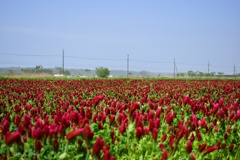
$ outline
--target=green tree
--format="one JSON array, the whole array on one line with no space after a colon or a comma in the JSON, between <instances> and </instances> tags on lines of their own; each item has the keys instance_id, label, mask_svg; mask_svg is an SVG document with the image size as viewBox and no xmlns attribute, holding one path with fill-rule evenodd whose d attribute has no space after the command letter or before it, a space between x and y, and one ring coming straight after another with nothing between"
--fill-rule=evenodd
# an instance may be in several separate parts
<instances>
[{"instance_id":1,"label":"green tree","mask_svg":"<svg viewBox=\"0 0 240 160\"><path fill-rule=\"evenodd\" d=\"M203 77L205 74L203 72L199 72L199 76Z\"/></svg>"},{"instance_id":2,"label":"green tree","mask_svg":"<svg viewBox=\"0 0 240 160\"><path fill-rule=\"evenodd\" d=\"M55 68L58 72L58 74L63 74L63 68L62 67L56 66Z\"/></svg>"},{"instance_id":3,"label":"green tree","mask_svg":"<svg viewBox=\"0 0 240 160\"><path fill-rule=\"evenodd\" d=\"M38 70L44 68L40 65L36 65L35 69Z\"/></svg>"},{"instance_id":4,"label":"green tree","mask_svg":"<svg viewBox=\"0 0 240 160\"><path fill-rule=\"evenodd\" d=\"M199 71L195 72L195 75L201 77L202 77L206 74L202 73L204 72Z\"/></svg>"},{"instance_id":5,"label":"green tree","mask_svg":"<svg viewBox=\"0 0 240 160\"><path fill-rule=\"evenodd\" d=\"M85 69L86 76L87 74L88 76L91 70L89 69Z\"/></svg>"},{"instance_id":6,"label":"green tree","mask_svg":"<svg viewBox=\"0 0 240 160\"><path fill-rule=\"evenodd\" d=\"M220 76L223 76L224 74L224 72L218 72L219 77Z\"/></svg>"},{"instance_id":7,"label":"green tree","mask_svg":"<svg viewBox=\"0 0 240 160\"><path fill-rule=\"evenodd\" d=\"M215 76L216 72L210 72L210 76L212 77Z\"/></svg>"},{"instance_id":8,"label":"green tree","mask_svg":"<svg viewBox=\"0 0 240 160\"><path fill-rule=\"evenodd\" d=\"M190 77L192 77L196 75L194 71L191 70L187 72L187 75Z\"/></svg>"},{"instance_id":9,"label":"green tree","mask_svg":"<svg viewBox=\"0 0 240 160\"><path fill-rule=\"evenodd\" d=\"M107 78L109 76L110 72L108 68L101 67L97 67L95 73L96 71L97 76L103 78Z\"/></svg>"},{"instance_id":10,"label":"green tree","mask_svg":"<svg viewBox=\"0 0 240 160\"><path fill-rule=\"evenodd\" d=\"M149 75L148 71L142 70L141 72L140 70L140 74L143 76L141 77L148 77Z\"/></svg>"},{"instance_id":11,"label":"green tree","mask_svg":"<svg viewBox=\"0 0 240 160\"><path fill-rule=\"evenodd\" d=\"M34 67L35 73L41 73L41 70L44 68L40 65L36 65L35 69Z\"/></svg>"},{"instance_id":12,"label":"green tree","mask_svg":"<svg viewBox=\"0 0 240 160\"><path fill-rule=\"evenodd\" d=\"M181 72L176 74L178 75L176 76L183 77L184 77L185 73Z\"/></svg>"},{"instance_id":13,"label":"green tree","mask_svg":"<svg viewBox=\"0 0 240 160\"><path fill-rule=\"evenodd\" d=\"M58 74L62 74L65 76L70 76L71 74L69 70L64 70L64 74L63 73L63 67L55 66L55 68L58 72Z\"/></svg>"},{"instance_id":14,"label":"green tree","mask_svg":"<svg viewBox=\"0 0 240 160\"><path fill-rule=\"evenodd\" d=\"M30 68L22 68L21 71L26 74L30 74L32 72Z\"/></svg>"},{"instance_id":15,"label":"green tree","mask_svg":"<svg viewBox=\"0 0 240 160\"><path fill-rule=\"evenodd\" d=\"M64 70L64 75L66 76L70 76L71 74L69 70Z\"/></svg>"},{"instance_id":16,"label":"green tree","mask_svg":"<svg viewBox=\"0 0 240 160\"><path fill-rule=\"evenodd\" d=\"M210 77L211 76L210 73L205 73L206 78L207 77Z\"/></svg>"}]
</instances>

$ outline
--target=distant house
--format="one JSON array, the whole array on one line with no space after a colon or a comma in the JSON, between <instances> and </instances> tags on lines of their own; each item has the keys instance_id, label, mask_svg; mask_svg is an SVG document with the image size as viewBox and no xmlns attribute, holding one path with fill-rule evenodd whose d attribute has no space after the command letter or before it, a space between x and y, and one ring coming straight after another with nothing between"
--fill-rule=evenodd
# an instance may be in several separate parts
<instances>
[{"instance_id":1,"label":"distant house","mask_svg":"<svg viewBox=\"0 0 240 160\"><path fill-rule=\"evenodd\" d=\"M64 75L62 74L54 74L55 77L64 77Z\"/></svg>"}]
</instances>

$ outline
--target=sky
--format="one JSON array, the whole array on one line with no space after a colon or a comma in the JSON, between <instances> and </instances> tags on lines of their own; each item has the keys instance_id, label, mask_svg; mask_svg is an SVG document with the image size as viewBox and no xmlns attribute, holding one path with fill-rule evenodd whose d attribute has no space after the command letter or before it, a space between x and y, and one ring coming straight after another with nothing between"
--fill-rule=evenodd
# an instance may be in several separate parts
<instances>
[{"instance_id":1,"label":"sky","mask_svg":"<svg viewBox=\"0 0 240 160\"><path fill-rule=\"evenodd\" d=\"M83 1L73 0L69 1L65 0L40 1L24 0L0 0L0 67L34 67L41 64L45 68L62 66L62 55L64 49L64 68L71 68L94 69L101 66L109 68L111 70L127 70L127 55L129 55L129 70L140 71L144 70L158 73L173 72L174 68L174 58L178 72L186 72L190 70L204 72L208 72L208 63L210 72L223 72L226 74L233 74L234 65L238 74L240 70L240 0L201 0L196 1L190 0L173 0L169 1L165 0L118 0L114 1L110 0L103 0L99 1L95 0Z\"/></svg>"}]
</instances>

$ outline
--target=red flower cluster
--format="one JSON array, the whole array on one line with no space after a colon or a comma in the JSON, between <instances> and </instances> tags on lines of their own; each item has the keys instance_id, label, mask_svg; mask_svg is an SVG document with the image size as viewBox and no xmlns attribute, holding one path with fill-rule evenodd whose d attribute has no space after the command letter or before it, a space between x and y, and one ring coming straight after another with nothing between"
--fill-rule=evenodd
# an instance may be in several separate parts
<instances>
[{"instance_id":1,"label":"red flower cluster","mask_svg":"<svg viewBox=\"0 0 240 160\"><path fill-rule=\"evenodd\" d=\"M68 140L72 140L73 139L85 131L83 130L85 129L81 128L79 129L73 130L68 133L67 133L66 137Z\"/></svg>"},{"instance_id":2,"label":"red flower cluster","mask_svg":"<svg viewBox=\"0 0 240 160\"><path fill-rule=\"evenodd\" d=\"M8 144L13 144L11 143L16 142L20 140L20 132L18 131L14 131L16 132L10 133L11 132L6 133L5 143Z\"/></svg>"},{"instance_id":3,"label":"red flower cluster","mask_svg":"<svg viewBox=\"0 0 240 160\"><path fill-rule=\"evenodd\" d=\"M0 93L0 115L2 115L0 126L0 137L5 144L11 147L9 155L11 159L15 154L12 147L17 143L18 147L14 148L17 154L23 154L28 147L35 149L34 154L40 155L48 149L50 153L64 151L73 157L73 152L67 152L67 149L75 146L76 154L87 155L92 154L93 158L108 160L114 160L114 156L140 155L141 149L144 148L144 154L154 153L154 158L159 157L163 159L171 158L178 152L184 153L183 157L195 160L199 154L209 159L209 154L217 150L223 150L224 154L229 152L235 153L239 146L237 143L239 139L238 133L240 127L236 125L240 118L240 102L236 99L240 99L240 94L238 93L240 85L238 81L222 81L214 80L210 81L190 80L188 82L180 80L86 80L82 81L76 80L71 80L67 81L59 80L39 80L36 82L33 80L21 80L5 79L0 81L1 88ZM201 142L210 136L214 136L217 142ZM128 146L129 150L126 149L126 138L130 138ZM145 146L145 142L148 143L150 137L152 146ZM159 149L154 145L159 144ZM63 142L69 145L59 144ZM103 135L106 137L101 137L97 135ZM224 142L218 141L220 138ZM198 146L197 150L193 146ZM142 143L140 146L136 143ZM236 138L233 142L233 137Z\"/></svg>"},{"instance_id":4,"label":"red flower cluster","mask_svg":"<svg viewBox=\"0 0 240 160\"><path fill-rule=\"evenodd\" d=\"M104 144L104 140L100 137L98 136L93 147L92 154L92 155L97 157L100 158L100 152L103 148Z\"/></svg>"}]
</instances>

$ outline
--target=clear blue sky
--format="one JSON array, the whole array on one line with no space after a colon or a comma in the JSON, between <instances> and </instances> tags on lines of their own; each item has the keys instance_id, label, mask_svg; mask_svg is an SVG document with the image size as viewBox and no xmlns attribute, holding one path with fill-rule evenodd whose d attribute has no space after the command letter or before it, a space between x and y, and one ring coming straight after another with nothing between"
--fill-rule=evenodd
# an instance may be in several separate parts
<instances>
[{"instance_id":1,"label":"clear blue sky","mask_svg":"<svg viewBox=\"0 0 240 160\"><path fill-rule=\"evenodd\" d=\"M178 72L185 72L189 70L207 72L208 68L207 65L210 61L210 71L220 72L221 71L232 74L234 62L238 73L240 72L240 0L201 0L196 1L190 0L173 0L169 1L145 0L124 0L108 1L102 0L80 1L74 0L70 1L56 0L48 1L12 0L14 1L0 0L0 67L18 66L23 67L34 67L41 64L44 68L50 67L61 66L62 62L61 57L63 48L65 52L65 68L74 68L93 69L100 66L108 67L110 69L119 69L126 70L127 62L125 62L129 53L130 63L130 70L134 70L139 71L144 70L156 72L173 72L173 59L175 58ZM85 58L96 58L97 60Z\"/></svg>"}]
</instances>

